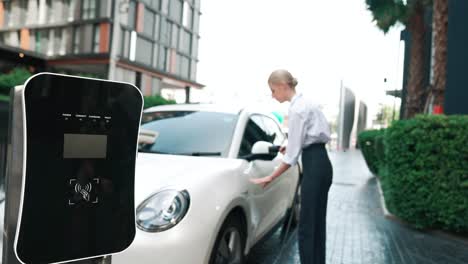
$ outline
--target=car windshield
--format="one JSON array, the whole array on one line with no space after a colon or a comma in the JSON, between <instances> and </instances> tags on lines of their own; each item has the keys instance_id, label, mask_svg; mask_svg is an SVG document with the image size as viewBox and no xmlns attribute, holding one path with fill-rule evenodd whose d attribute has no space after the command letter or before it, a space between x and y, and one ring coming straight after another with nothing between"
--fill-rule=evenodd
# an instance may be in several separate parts
<instances>
[{"instance_id":1,"label":"car windshield","mask_svg":"<svg viewBox=\"0 0 468 264\"><path fill-rule=\"evenodd\" d=\"M142 152L183 155L202 156L217 156L226 157L229 149L237 120L237 115L225 113L198 111L158 111L160 112L143 113L142 124L140 131L140 138L139 151ZM149 135L150 140L142 143L142 139L144 135Z\"/></svg>"}]
</instances>

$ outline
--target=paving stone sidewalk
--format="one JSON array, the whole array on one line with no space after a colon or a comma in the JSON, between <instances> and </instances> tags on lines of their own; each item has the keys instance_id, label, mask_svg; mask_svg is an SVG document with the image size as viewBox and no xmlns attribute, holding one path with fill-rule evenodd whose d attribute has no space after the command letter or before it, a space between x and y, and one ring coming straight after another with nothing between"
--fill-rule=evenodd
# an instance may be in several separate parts
<instances>
[{"instance_id":1,"label":"paving stone sidewalk","mask_svg":"<svg viewBox=\"0 0 468 264\"><path fill-rule=\"evenodd\" d=\"M468 243L457 240L420 232L392 220L385 218L380 203L380 199L376 180L368 170L359 150L352 150L345 152L329 152L333 164L334 172L334 179L329 195L327 222L327 264L334 264L468 264ZM281 258L277 257L280 247L279 231L271 238L255 247L248 258L248 264L276 264L294 264L299 262L297 243L297 231L293 230L288 239Z\"/></svg>"}]
</instances>

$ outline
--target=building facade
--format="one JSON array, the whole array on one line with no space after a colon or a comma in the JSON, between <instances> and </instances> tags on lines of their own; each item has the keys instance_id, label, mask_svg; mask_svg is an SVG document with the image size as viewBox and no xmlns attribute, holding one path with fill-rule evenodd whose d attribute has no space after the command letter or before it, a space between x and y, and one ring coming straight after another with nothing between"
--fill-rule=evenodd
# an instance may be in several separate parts
<instances>
[{"instance_id":1,"label":"building facade","mask_svg":"<svg viewBox=\"0 0 468 264\"><path fill-rule=\"evenodd\" d=\"M144 95L160 94L161 89L185 89L188 100L191 87L199 89L204 86L196 82L198 54L200 7L200 0L10 0L0 2L0 71L5 71L14 67L25 66L34 72L44 70L89 76L133 83L142 90Z\"/></svg>"}]
</instances>

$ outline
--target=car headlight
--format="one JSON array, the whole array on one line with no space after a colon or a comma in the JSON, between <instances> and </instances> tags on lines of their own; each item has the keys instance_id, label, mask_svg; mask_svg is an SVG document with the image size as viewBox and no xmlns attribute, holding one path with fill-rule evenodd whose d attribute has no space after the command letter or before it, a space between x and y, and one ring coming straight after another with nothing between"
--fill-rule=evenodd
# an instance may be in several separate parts
<instances>
[{"instance_id":1,"label":"car headlight","mask_svg":"<svg viewBox=\"0 0 468 264\"><path fill-rule=\"evenodd\" d=\"M187 191L165 190L151 196L145 200L137 207L136 218L137 225L141 230L149 232L160 232L171 228L179 223L183 218L187 212L189 207L190 199L189 195Z\"/></svg>"}]
</instances>

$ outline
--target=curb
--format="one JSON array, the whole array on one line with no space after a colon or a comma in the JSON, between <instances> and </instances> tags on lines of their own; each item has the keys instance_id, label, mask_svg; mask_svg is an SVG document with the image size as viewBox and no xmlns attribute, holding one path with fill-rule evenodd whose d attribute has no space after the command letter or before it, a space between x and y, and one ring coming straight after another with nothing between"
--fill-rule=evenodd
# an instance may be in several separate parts
<instances>
[{"instance_id":1,"label":"curb","mask_svg":"<svg viewBox=\"0 0 468 264\"><path fill-rule=\"evenodd\" d=\"M386 206L385 200L381 186L380 179L376 177L379 195L380 195L380 202L384 217L388 219L399 223L414 230L416 230L409 223L398 217L389 212ZM454 240L465 244L468 245L468 237L462 237L458 235L450 233L440 230L419 230L417 231L421 232L435 236L441 237L442 238Z\"/></svg>"},{"instance_id":2,"label":"curb","mask_svg":"<svg viewBox=\"0 0 468 264\"><path fill-rule=\"evenodd\" d=\"M386 206L385 200L383 194L379 177L376 177L378 188L378 190L380 198L380 203L383 213L386 218L394 218L394 215L389 212Z\"/></svg>"}]
</instances>

